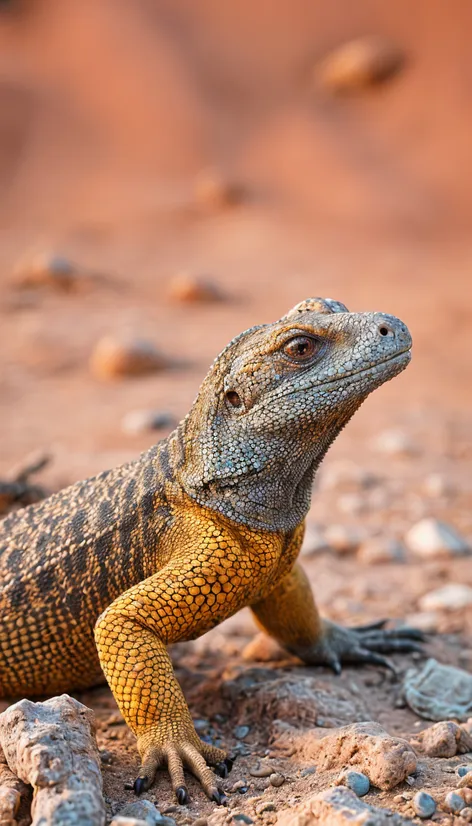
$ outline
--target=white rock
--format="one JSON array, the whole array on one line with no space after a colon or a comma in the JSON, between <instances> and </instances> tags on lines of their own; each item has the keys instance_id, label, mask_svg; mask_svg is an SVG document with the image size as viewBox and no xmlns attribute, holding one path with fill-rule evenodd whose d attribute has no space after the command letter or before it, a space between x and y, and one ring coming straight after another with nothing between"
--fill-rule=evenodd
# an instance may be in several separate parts
<instances>
[{"instance_id":1,"label":"white rock","mask_svg":"<svg viewBox=\"0 0 472 826\"><path fill-rule=\"evenodd\" d=\"M426 494L431 497L441 497L452 492L452 487L449 481L444 478L445 477L438 473L432 473L426 477L423 484L423 488Z\"/></svg>"},{"instance_id":2,"label":"white rock","mask_svg":"<svg viewBox=\"0 0 472 826\"><path fill-rule=\"evenodd\" d=\"M398 429L384 431L376 436L371 443L372 448L377 451L388 455L402 455L411 456L418 453L418 449L409 436L405 431Z\"/></svg>"},{"instance_id":3,"label":"white rock","mask_svg":"<svg viewBox=\"0 0 472 826\"><path fill-rule=\"evenodd\" d=\"M307 522L301 550L301 555L309 557L329 550L329 546L319 526L311 522Z\"/></svg>"},{"instance_id":4,"label":"white rock","mask_svg":"<svg viewBox=\"0 0 472 826\"><path fill-rule=\"evenodd\" d=\"M425 594L419 601L419 605L422 611L455 610L463 608L472 605L472 587L458 583L452 583Z\"/></svg>"},{"instance_id":5,"label":"white rock","mask_svg":"<svg viewBox=\"0 0 472 826\"><path fill-rule=\"evenodd\" d=\"M424 558L433 558L439 556L454 556L468 553L470 549L466 541L450 526L445 523L433 518L424 518L410 528L406 535L405 540L407 546L412 553Z\"/></svg>"},{"instance_id":6,"label":"white rock","mask_svg":"<svg viewBox=\"0 0 472 826\"><path fill-rule=\"evenodd\" d=\"M358 554L359 559L368 564L376 564L402 562L405 560L405 546L399 540L389 537L380 536L370 538L363 543L359 549Z\"/></svg>"}]
</instances>

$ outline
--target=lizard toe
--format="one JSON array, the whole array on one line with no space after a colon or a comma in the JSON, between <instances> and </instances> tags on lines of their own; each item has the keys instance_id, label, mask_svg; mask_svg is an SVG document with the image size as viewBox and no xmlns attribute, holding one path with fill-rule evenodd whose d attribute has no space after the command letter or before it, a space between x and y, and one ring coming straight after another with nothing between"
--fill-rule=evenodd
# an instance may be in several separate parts
<instances>
[{"instance_id":1,"label":"lizard toe","mask_svg":"<svg viewBox=\"0 0 472 826\"><path fill-rule=\"evenodd\" d=\"M149 789L152 781L146 776L138 776L134 782L133 787L134 792L138 796Z\"/></svg>"},{"instance_id":2,"label":"lizard toe","mask_svg":"<svg viewBox=\"0 0 472 826\"><path fill-rule=\"evenodd\" d=\"M190 799L188 791L185 786L181 786L176 789L176 797L179 804L183 806L188 804Z\"/></svg>"}]
</instances>

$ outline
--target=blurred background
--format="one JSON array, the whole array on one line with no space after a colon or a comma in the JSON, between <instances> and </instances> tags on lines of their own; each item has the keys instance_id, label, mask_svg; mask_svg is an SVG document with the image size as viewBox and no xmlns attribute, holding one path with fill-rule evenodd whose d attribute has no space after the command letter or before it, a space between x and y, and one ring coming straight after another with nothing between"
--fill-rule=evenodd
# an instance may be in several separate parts
<instances>
[{"instance_id":1,"label":"blurred background","mask_svg":"<svg viewBox=\"0 0 472 826\"><path fill-rule=\"evenodd\" d=\"M390 540L408 551L407 532L423 519L443 520L467 547L472 539L471 449L472 79L472 8L468 0L378 1L242 0L232 3L209 0L4 0L0 7L0 472L7 478L32 451L45 450L53 459L40 477L49 490L132 458L170 430L187 410L213 357L241 329L278 318L302 298L319 295L337 298L354 310L380 310L401 316L414 334L414 359L407 371L369 399L330 453L311 516L314 554L324 544L336 553L343 541L315 539L334 523L350 533L349 552L381 536L387 561L396 559ZM469 566L446 547L453 569L435 568L433 578L466 581ZM427 584L421 565L405 610L415 611ZM328 584L325 601L337 608Z\"/></svg>"}]
</instances>

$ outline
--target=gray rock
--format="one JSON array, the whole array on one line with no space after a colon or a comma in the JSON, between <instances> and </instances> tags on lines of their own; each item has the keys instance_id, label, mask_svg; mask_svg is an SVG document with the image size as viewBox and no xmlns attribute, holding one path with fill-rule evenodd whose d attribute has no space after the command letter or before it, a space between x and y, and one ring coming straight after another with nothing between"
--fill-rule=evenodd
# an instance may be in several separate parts
<instances>
[{"instance_id":1,"label":"gray rock","mask_svg":"<svg viewBox=\"0 0 472 826\"><path fill-rule=\"evenodd\" d=\"M94 714L78 701L64 694L46 701L35 703L25 699L12 705L0 715L0 744L10 771L23 781L33 785L32 826L54 824L66 826L105 826L105 803L103 798L99 751L96 744Z\"/></svg>"},{"instance_id":2,"label":"gray rock","mask_svg":"<svg viewBox=\"0 0 472 826\"><path fill-rule=\"evenodd\" d=\"M431 657L420 670L409 669L405 677L403 688L405 699L412 710L420 716L426 719L437 721L456 719L460 721L466 721L472 714L472 675L464 670L440 664Z\"/></svg>"},{"instance_id":3,"label":"gray rock","mask_svg":"<svg viewBox=\"0 0 472 826\"><path fill-rule=\"evenodd\" d=\"M446 796L444 802L444 806L446 810L452 813L457 813L461 811L465 806L465 802L463 798L455 791L450 791Z\"/></svg>"},{"instance_id":4,"label":"gray rock","mask_svg":"<svg viewBox=\"0 0 472 826\"><path fill-rule=\"evenodd\" d=\"M416 815L422 819L430 818L436 812L436 804L434 799L427 793L423 791L418 791L412 799L412 804Z\"/></svg>"},{"instance_id":5,"label":"gray rock","mask_svg":"<svg viewBox=\"0 0 472 826\"><path fill-rule=\"evenodd\" d=\"M368 793L370 789L370 781L368 777L361 772L353 771L344 771L337 780L335 785L343 785L352 790L358 797L362 797Z\"/></svg>"},{"instance_id":6,"label":"gray rock","mask_svg":"<svg viewBox=\"0 0 472 826\"><path fill-rule=\"evenodd\" d=\"M150 801L143 799L126 804L117 814L118 817L137 820L145 822L149 826L170 826L176 821L166 818L172 822L167 824L160 813Z\"/></svg>"},{"instance_id":7,"label":"gray rock","mask_svg":"<svg viewBox=\"0 0 472 826\"><path fill-rule=\"evenodd\" d=\"M462 777L471 772L472 772L472 765L464 765L466 766L461 766L457 767L456 772L460 778L461 777Z\"/></svg>"},{"instance_id":8,"label":"gray rock","mask_svg":"<svg viewBox=\"0 0 472 826\"><path fill-rule=\"evenodd\" d=\"M422 596L419 602L419 607L424 611L458 610L466 607L472 604L472 587L459 583L449 583Z\"/></svg>"},{"instance_id":9,"label":"gray rock","mask_svg":"<svg viewBox=\"0 0 472 826\"><path fill-rule=\"evenodd\" d=\"M239 725L241 726L237 726L234 730L234 736L238 739L245 739L249 733L250 731L250 727L245 725Z\"/></svg>"},{"instance_id":10,"label":"gray rock","mask_svg":"<svg viewBox=\"0 0 472 826\"><path fill-rule=\"evenodd\" d=\"M432 558L444 556L466 555L470 550L468 543L457 532L454 528L434 518L424 518L410 528L405 537L405 541L409 550L416 555L423 558Z\"/></svg>"},{"instance_id":11,"label":"gray rock","mask_svg":"<svg viewBox=\"0 0 472 826\"><path fill-rule=\"evenodd\" d=\"M285 780L284 776L279 773L275 772L270 775L269 780L271 785L276 788L280 787L284 784Z\"/></svg>"},{"instance_id":12,"label":"gray rock","mask_svg":"<svg viewBox=\"0 0 472 826\"><path fill-rule=\"evenodd\" d=\"M342 786L338 786L321 792L313 798L280 814L277 820L277 826L318 826L322 824L326 826L412 826L413 821L393 812L370 805L357 797L353 791Z\"/></svg>"}]
</instances>

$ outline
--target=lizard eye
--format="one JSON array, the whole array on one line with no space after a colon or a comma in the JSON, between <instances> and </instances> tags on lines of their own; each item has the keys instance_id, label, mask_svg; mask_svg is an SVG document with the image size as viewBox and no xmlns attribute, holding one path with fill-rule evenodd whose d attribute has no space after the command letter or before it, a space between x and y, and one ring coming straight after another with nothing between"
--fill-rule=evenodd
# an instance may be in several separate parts
<instances>
[{"instance_id":1,"label":"lizard eye","mask_svg":"<svg viewBox=\"0 0 472 826\"><path fill-rule=\"evenodd\" d=\"M235 391L229 391L225 394L227 400L231 406L237 408L241 407L242 402L237 392Z\"/></svg>"},{"instance_id":2,"label":"lizard eye","mask_svg":"<svg viewBox=\"0 0 472 826\"><path fill-rule=\"evenodd\" d=\"M305 362L310 360L319 350L322 344L319 340L309 336L296 336L285 343L283 350L285 354L293 361L298 362Z\"/></svg>"}]
</instances>

